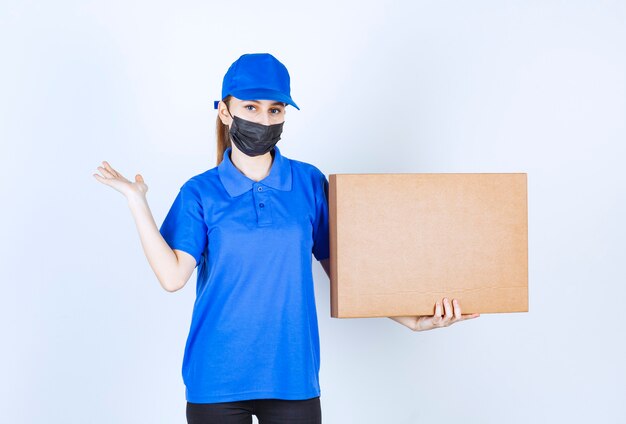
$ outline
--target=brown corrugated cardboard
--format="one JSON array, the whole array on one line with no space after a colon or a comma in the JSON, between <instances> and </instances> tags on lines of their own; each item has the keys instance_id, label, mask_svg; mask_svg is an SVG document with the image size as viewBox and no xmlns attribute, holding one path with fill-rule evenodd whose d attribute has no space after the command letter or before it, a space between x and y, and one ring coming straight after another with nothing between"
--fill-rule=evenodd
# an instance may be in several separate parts
<instances>
[{"instance_id":1,"label":"brown corrugated cardboard","mask_svg":"<svg viewBox=\"0 0 626 424\"><path fill-rule=\"evenodd\" d=\"M331 255L331 316L337 318L418 315L433 315L435 302L445 297L459 299L463 314L528 311L528 273L527 174L523 173L445 174L329 174L330 247Z\"/></svg>"}]
</instances>

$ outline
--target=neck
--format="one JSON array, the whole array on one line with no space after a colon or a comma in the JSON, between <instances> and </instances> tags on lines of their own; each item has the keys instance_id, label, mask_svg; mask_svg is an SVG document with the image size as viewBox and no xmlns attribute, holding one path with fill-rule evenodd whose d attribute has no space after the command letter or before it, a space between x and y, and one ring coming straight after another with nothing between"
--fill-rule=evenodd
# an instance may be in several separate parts
<instances>
[{"instance_id":1,"label":"neck","mask_svg":"<svg viewBox=\"0 0 626 424\"><path fill-rule=\"evenodd\" d=\"M269 152L262 155L252 157L247 155L240 151L233 145L230 154L231 161L235 167L247 177L257 182L265 178L270 172L274 157L273 149Z\"/></svg>"}]
</instances>

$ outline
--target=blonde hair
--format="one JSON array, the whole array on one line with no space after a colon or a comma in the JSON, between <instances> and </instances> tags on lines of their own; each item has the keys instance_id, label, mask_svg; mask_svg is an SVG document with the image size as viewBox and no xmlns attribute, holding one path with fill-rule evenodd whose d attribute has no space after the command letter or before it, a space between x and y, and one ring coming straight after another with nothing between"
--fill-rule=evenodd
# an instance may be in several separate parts
<instances>
[{"instance_id":1,"label":"blonde hair","mask_svg":"<svg viewBox=\"0 0 626 424\"><path fill-rule=\"evenodd\" d=\"M216 146L217 150L216 165L219 165L223 159L223 155L226 150L231 146L231 142L229 134L229 127L222 122L219 116L217 116L216 121ZM232 97L230 94L223 99L223 101L228 107Z\"/></svg>"}]
</instances>

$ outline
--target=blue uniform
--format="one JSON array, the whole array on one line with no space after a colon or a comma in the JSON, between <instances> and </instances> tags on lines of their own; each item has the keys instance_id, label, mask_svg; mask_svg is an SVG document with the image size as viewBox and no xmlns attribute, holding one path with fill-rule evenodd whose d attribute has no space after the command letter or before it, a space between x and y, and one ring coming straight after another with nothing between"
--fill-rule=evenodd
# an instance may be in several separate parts
<instances>
[{"instance_id":1,"label":"blue uniform","mask_svg":"<svg viewBox=\"0 0 626 424\"><path fill-rule=\"evenodd\" d=\"M223 160L218 166L193 177L183 184L160 229L162 235L170 247L190 253L197 261L196 298L182 366L187 402L208 403L267 398L298 400L320 396L319 376L320 358L319 338L312 272L312 253L318 261L329 257L328 181L324 174L313 165L282 156L278 147L274 146L272 153L274 158L269 175L259 182L249 179L231 163L229 147L224 153Z\"/></svg>"}]
</instances>

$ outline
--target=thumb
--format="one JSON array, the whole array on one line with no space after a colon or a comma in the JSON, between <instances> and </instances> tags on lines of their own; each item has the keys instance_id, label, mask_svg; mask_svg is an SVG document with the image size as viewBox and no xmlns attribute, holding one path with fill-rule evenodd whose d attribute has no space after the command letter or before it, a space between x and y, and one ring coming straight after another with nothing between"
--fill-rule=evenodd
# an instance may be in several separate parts
<instances>
[{"instance_id":1,"label":"thumb","mask_svg":"<svg viewBox=\"0 0 626 424\"><path fill-rule=\"evenodd\" d=\"M142 178L141 174L137 174L135 177L136 182L140 182L143 183L144 181L143 176Z\"/></svg>"}]
</instances>

